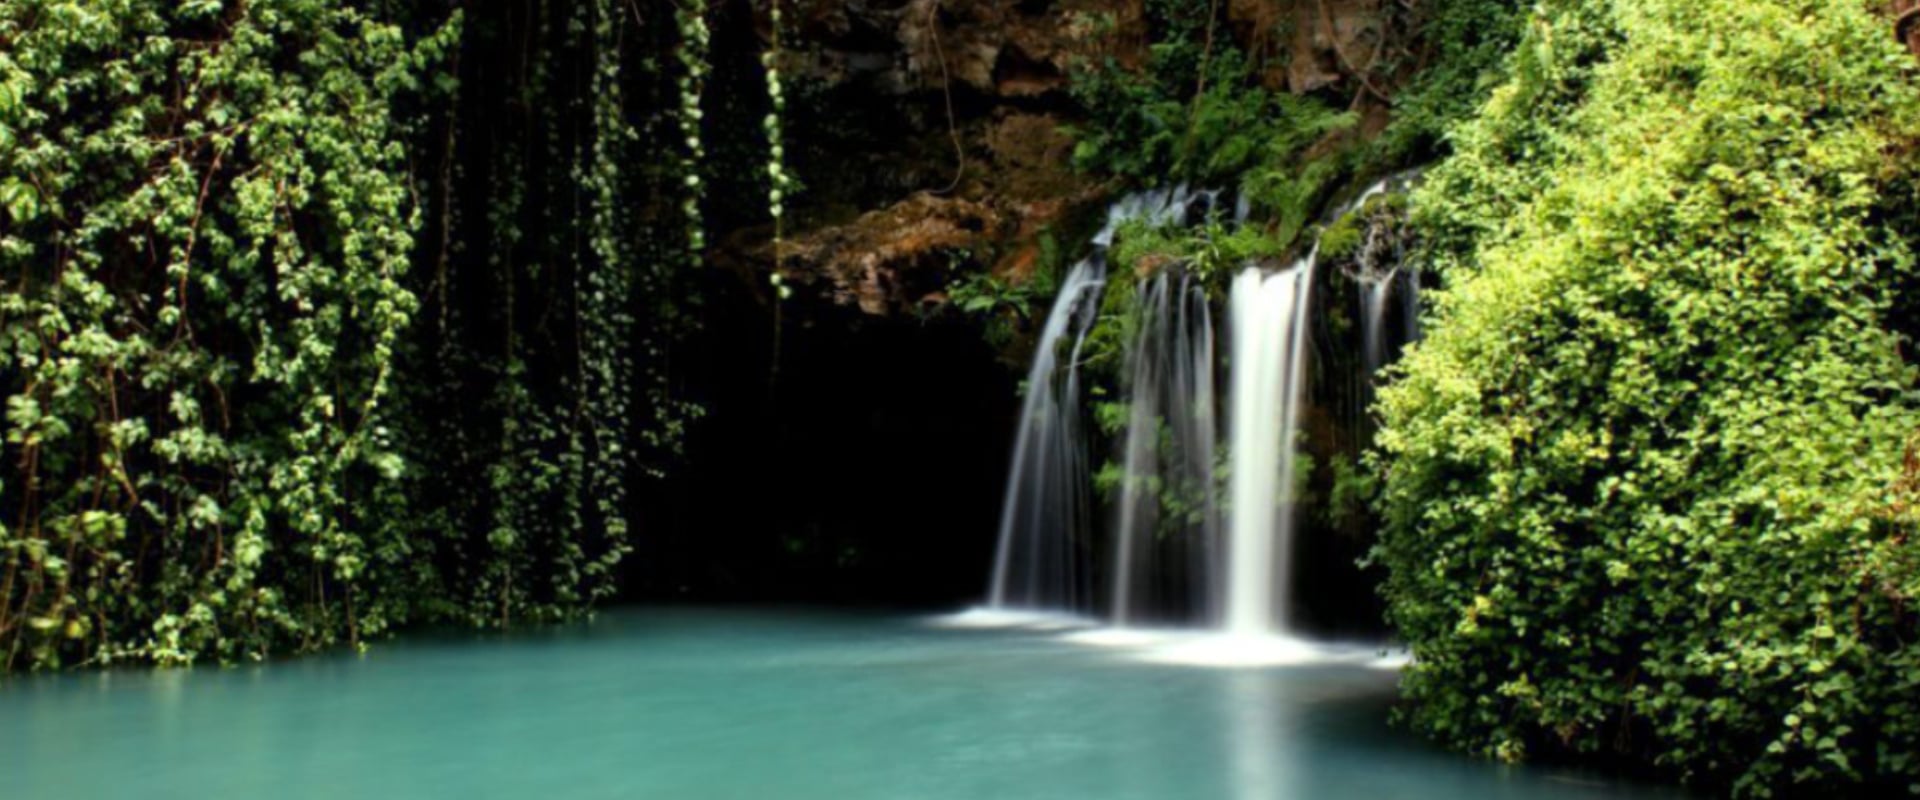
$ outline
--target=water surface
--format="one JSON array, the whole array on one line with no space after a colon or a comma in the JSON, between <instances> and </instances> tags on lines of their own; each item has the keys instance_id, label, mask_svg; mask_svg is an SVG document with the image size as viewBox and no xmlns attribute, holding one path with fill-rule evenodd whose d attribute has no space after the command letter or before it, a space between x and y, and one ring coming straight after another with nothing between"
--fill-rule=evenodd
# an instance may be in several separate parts
<instances>
[{"instance_id":1,"label":"water surface","mask_svg":"<svg viewBox=\"0 0 1920 800\"><path fill-rule=\"evenodd\" d=\"M677 800L1055 799L1142 800L1453 800L1677 797L1669 792L1552 771L1510 769L1439 753L1384 724L1394 675L1360 666L1211 669L1141 662L1125 650L1078 645L1041 631L940 628L919 618L807 611L635 610L606 613L591 624L503 637L428 636L381 644L364 656L338 654L231 669L137 670L21 678L0 683L0 769L7 798L669 798Z\"/></svg>"}]
</instances>

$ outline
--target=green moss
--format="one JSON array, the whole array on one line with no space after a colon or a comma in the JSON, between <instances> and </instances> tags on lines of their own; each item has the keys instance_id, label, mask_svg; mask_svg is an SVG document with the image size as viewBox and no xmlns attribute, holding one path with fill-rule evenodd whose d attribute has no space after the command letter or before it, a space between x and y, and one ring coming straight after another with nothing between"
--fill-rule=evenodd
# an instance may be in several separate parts
<instances>
[{"instance_id":1,"label":"green moss","mask_svg":"<svg viewBox=\"0 0 1920 800\"><path fill-rule=\"evenodd\" d=\"M1320 254L1323 258L1335 260L1344 259L1354 254L1358 249L1365 232L1364 214L1349 214L1337 220L1322 230L1318 238Z\"/></svg>"},{"instance_id":2,"label":"green moss","mask_svg":"<svg viewBox=\"0 0 1920 800\"><path fill-rule=\"evenodd\" d=\"M1301 152L1330 133L1352 127L1358 118L1321 100L1265 89L1256 78L1265 66L1221 35L1209 36L1208 13L1224 15L1214 25L1225 27L1224 7L1210 0L1157 0L1148 7L1153 38L1144 67L1130 70L1111 60L1080 63L1074 68L1072 92L1087 112L1088 122L1071 130L1076 137L1075 166L1086 172L1120 177L1135 185L1164 185L1182 181L1201 186L1230 186L1259 170L1294 170Z\"/></svg>"},{"instance_id":3,"label":"green moss","mask_svg":"<svg viewBox=\"0 0 1920 800\"><path fill-rule=\"evenodd\" d=\"M1354 210L1340 217L1321 229L1316 240L1321 259L1332 262L1344 261L1357 255L1369 232L1379 225L1395 225L1408 214L1407 193L1398 191L1389 191L1372 196Z\"/></svg>"}]
</instances>

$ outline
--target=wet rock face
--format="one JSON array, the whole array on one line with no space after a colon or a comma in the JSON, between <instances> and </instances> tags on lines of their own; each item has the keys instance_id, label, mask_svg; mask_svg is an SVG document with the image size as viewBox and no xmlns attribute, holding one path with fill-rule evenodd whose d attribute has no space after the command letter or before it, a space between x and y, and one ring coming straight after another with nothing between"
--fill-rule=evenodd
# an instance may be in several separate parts
<instances>
[{"instance_id":1,"label":"wet rock face","mask_svg":"<svg viewBox=\"0 0 1920 800\"><path fill-rule=\"evenodd\" d=\"M878 91L899 95L928 89L944 90L954 85L997 97L1034 97L1065 88L1072 57L1086 51L1088 20L1095 15L1109 15L1117 19L1139 19L1139 0L1026 0L1022 2L998 2L994 0L880 0L876 2L836 2L829 0L801 2L799 37L812 46L797 66L808 75L831 82L863 81Z\"/></svg>"},{"instance_id":2,"label":"wet rock face","mask_svg":"<svg viewBox=\"0 0 1920 800\"><path fill-rule=\"evenodd\" d=\"M1395 37L1395 22L1406 15L1410 4L1395 0L1228 0L1228 15L1234 39L1270 63L1262 79L1266 86L1302 95L1354 81L1354 76L1374 72L1383 66L1384 45Z\"/></svg>"},{"instance_id":3,"label":"wet rock face","mask_svg":"<svg viewBox=\"0 0 1920 800\"><path fill-rule=\"evenodd\" d=\"M1016 281L1028 278L1039 262L1039 237L1049 228L1064 224L1079 210L1097 207L1102 193L1096 187L1044 200L1020 202L999 198L980 200L922 192L883 209L869 212L848 223L820 228L788 241L781 251L782 272L793 284L821 292L840 304L855 306L869 315L884 316L934 310L945 303L948 283L971 270L988 269ZM770 261L772 256L769 244L755 253Z\"/></svg>"},{"instance_id":4,"label":"wet rock face","mask_svg":"<svg viewBox=\"0 0 1920 800\"><path fill-rule=\"evenodd\" d=\"M783 254L787 264L808 267L796 273L802 285L823 283L837 303L855 305L867 314L884 315L913 308L941 289L941 278L951 265L949 260L989 240L1004 236L1005 217L990 206L963 199L920 193L887 209L869 212L852 223L821 229L791 244Z\"/></svg>"},{"instance_id":5,"label":"wet rock face","mask_svg":"<svg viewBox=\"0 0 1920 800\"><path fill-rule=\"evenodd\" d=\"M1070 169L1073 141L1062 128L1080 119L1068 89L1074 64L1095 57L1134 67L1146 61L1145 0L799 0L790 8L783 71L791 80L813 87L814 102L791 112L845 120L843 139L817 143L814 162L798 165L807 187L780 254L780 268L790 281L877 316L910 313L940 304L951 279L984 269L1016 282L1036 268L1041 235L1069 230L1098 214L1109 192ZM1268 86L1298 93L1361 88L1353 75L1374 69L1404 0L1223 0L1226 23L1219 32L1270 64L1261 78ZM722 259L761 277L774 261L768 229L733 233Z\"/></svg>"},{"instance_id":6,"label":"wet rock face","mask_svg":"<svg viewBox=\"0 0 1920 800\"><path fill-rule=\"evenodd\" d=\"M815 148L822 159L800 173L810 190L778 260L789 281L876 316L909 313L942 304L949 280L972 271L989 270L1019 280L1037 266L1040 235L1100 206L1106 192L1070 169L1073 141L1064 129L1078 114L1068 91L1072 64L1093 53L1092 17L1139 20L1139 0L1077 0L1049 1L925 0L834 2L800 2L797 28L789 32L787 73L829 104L855 104L865 116L859 134L885 128L884 139L838 141ZM734 263L771 265L774 254L763 230L730 239ZM821 107L800 113L836 114Z\"/></svg>"}]
</instances>

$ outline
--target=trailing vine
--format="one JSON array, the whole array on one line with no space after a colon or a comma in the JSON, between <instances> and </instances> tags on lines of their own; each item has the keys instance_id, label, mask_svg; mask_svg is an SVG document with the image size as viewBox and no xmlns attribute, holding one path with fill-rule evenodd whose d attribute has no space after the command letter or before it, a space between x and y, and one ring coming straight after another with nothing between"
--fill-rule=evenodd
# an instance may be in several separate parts
<instances>
[{"instance_id":1,"label":"trailing vine","mask_svg":"<svg viewBox=\"0 0 1920 800\"><path fill-rule=\"evenodd\" d=\"M480 545L453 559L454 571L471 576L465 616L472 623L507 626L521 619L546 620L570 617L613 595L619 565L632 548L627 493L634 462L630 437L636 430L632 404L637 366L636 277L649 274L636 261L650 233L627 213L639 180L627 170L640 137L627 107L630 16L618 0L565 3L544 1L501 12L497 34L532 29L520 70L505 77L516 90L504 99L505 109L476 110L478 116L511 115L514 123L486 144L495 159L486 184L490 243L485 264L491 286L482 324L462 336L481 354L475 361L501 363L482 378L492 383L490 412L465 422L470 429L492 430L493 451L473 462L446 465L453 474L478 468L478 479L443 487L446 516L460 528L487 531Z\"/></svg>"},{"instance_id":2,"label":"trailing vine","mask_svg":"<svg viewBox=\"0 0 1920 800\"><path fill-rule=\"evenodd\" d=\"M629 400L633 386L632 243L622 212L627 180L621 168L628 147L638 136L626 118L624 96L620 81L622 63L621 40L623 18L618 0L599 0L594 4L592 45L595 56L590 95L594 100L591 155L585 168L585 190L591 194L589 270L580 312L584 348L579 361L589 480L585 488L592 498L598 541L588 552L573 554L569 567L578 562L581 573L561 585L584 584L586 600L603 600L613 593L612 571L631 549L625 505L628 468ZM563 593L562 599L576 602L582 598Z\"/></svg>"},{"instance_id":3,"label":"trailing vine","mask_svg":"<svg viewBox=\"0 0 1920 800\"><path fill-rule=\"evenodd\" d=\"M0 195L5 198L0 255L0 393L7 395L6 480L0 491L0 666L257 657L282 647L309 648L382 630L410 606L390 529L369 523L397 510L377 486L400 472L387 407L397 350L417 304L404 282L419 218L399 157L410 129L390 112L456 39L457 23L408 44L394 19L362 4L329 0L264 0L228 9L217 2L88 4L22 0L0 9Z\"/></svg>"},{"instance_id":4,"label":"trailing vine","mask_svg":"<svg viewBox=\"0 0 1920 800\"><path fill-rule=\"evenodd\" d=\"M0 7L0 382L8 419L0 484L0 667L243 659L365 641L405 624L442 619L497 626L577 616L613 594L634 533L628 494L642 457L657 476L700 410L675 397L666 354L687 323L677 273L701 253L699 107L708 43L703 7L679 7L675 26L642 26L668 9L618 0L527 0L474 7L471 16L353 0L87 4L28 0ZM687 211L685 236L634 210L658 203ZM685 67L678 86L656 58L669 53ZM676 163L673 139L690 142Z\"/></svg>"},{"instance_id":5,"label":"trailing vine","mask_svg":"<svg viewBox=\"0 0 1920 800\"><path fill-rule=\"evenodd\" d=\"M770 109L763 122L768 142L767 176L769 181L768 209L774 223L773 246L775 265L770 281L776 289L779 300L791 297L791 288L784 285L780 269L782 263L784 238L785 202L793 183L784 166L784 147L782 131L782 118L785 111L785 98L780 72L781 44L781 15L779 0L769 0L770 35L768 48L762 55L770 103Z\"/></svg>"},{"instance_id":6,"label":"trailing vine","mask_svg":"<svg viewBox=\"0 0 1920 800\"><path fill-rule=\"evenodd\" d=\"M772 247L774 262L768 278L774 293L772 355L770 362L770 384L777 382L784 325L783 301L791 297L792 289L786 283L782 272L784 251L785 202L793 183L785 170L782 128L785 100L780 70L781 44L781 13L778 0L769 0L769 44L762 56L769 98L769 109L762 123L768 142L767 176L768 180L768 210L773 221Z\"/></svg>"},{"instance_id":7,"label":"trailing vine","mask_svg":"<svg viewBox=\"0 0 1920 800\"><path fill-rule=\"evenodd\" d=\"M681 161L685 190L681 205L687 228L688 263L695 268L702 265L702 252L705 248L705 234L700 204L704 194L700 172L704 151L701 123L703 112L701 107L707 77L711 69L708 60L711 35L706 19L706 0L686 0L675 6L675 17L681 40L676 56L684 72L679 81L679 123L685 146Z\"/></svg>"}]
</instances>

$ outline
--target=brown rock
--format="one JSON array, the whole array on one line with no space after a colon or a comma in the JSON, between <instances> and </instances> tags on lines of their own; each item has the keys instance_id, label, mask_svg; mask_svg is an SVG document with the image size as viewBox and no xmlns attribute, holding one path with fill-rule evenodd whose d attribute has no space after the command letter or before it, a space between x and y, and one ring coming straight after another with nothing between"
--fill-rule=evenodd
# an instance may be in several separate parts
<instances>
[{"instance_id":1,"label":"brown rock","mask_svg":"<svg viewBox=\"0 0 1920 800\"><path fill-rule=\"evenodd\" d=\"M811 188L794 217L779 268L791 282L879 316L944 304L946 286L967 271L986 269L1008 281L1027 281L1042 264L1040 238L1053 230L1068 247L1074 221L1089 218L1107 194L1071 169L1073 141L1062 129L1079 113L1066 93L1075 63L1094 55L1134 69L1147 62L1145 0L797 0L786 70L854 98L862 110L874 111L872 92L888 96L882 107L899 109L887 138L834 157L842 161L802 177ZM1393 84L1383 64L1414 62L1387 48L1407 38L1403 0L1224 0L1227 21L1218 32L1270 65L1260 79L1269 87L1299 93L1335 90L1353 94L1362 124L1330 136L1314 150L1336 147L1352 136L1372 136L1387 123L1388 106L1378 87ZM721 259L761 285L773 257L764 229L730 236Z\"/></svg>"},{"instance_id":2,"label":"brown rock","mask_svg":"<svg viewBox=\"0 0 1920 800\"><path fill-rule=\"evenodd\" d=\"M974 248L985 246L1002 236L1003 217L989 206L967 200L919 193L887 209L869 212L850 224L815 231L788 242L783 250L781 270L802 285L824 283L837 303L856 305L865 313L879 315L910 309L925 296L944 289L947 269L958 259L970 258Z\"/></svg>"}]
</instances>

